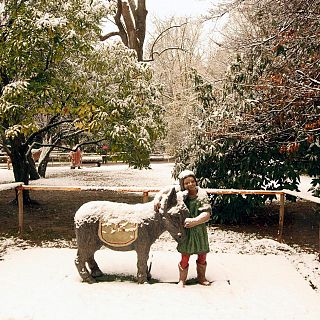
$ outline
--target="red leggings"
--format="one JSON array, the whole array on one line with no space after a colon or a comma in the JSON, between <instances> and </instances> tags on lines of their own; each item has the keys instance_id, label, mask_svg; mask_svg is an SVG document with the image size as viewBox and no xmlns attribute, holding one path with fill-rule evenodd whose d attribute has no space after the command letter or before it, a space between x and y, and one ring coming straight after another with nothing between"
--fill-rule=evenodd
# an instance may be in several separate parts
<instances>
[{"instance_id":1,"label":"red leggings","mask_svg":"<svg viewBox=\"0 0 320 320\"><path fill-rule=\"evenodd\" d=\"M180 266L184 269L188 267L189 263L190 255L188 254L181 254L181 259ZM197 264L198 263L203 265L206 264L206 253L202 253L204 254L198 254Z\"/></svg>"}]
</instances>

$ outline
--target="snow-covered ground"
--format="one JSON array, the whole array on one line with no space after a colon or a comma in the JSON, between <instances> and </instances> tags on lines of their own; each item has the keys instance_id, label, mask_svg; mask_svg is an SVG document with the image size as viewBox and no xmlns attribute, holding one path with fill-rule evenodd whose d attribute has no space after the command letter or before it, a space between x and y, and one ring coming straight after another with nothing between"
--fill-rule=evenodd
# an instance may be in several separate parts
<instances>
[{"instance_id":1,"label":"snow-covered ground","mask_svg":"<svg viewBox=\"0 0 320 320\"><path fill-rule=\"evenodd\" d=\"M210 250L207 273L209 280L213 281L210 287L190 284L183 289L177 287L174 283L178 277L177 264L180 256L176 251L176 244L166 232L157 241L151 248L152 276L159 281L153 284L139 285L124 276L134 276L136 272L136 257L134 252L116 252L105 249L97 252L96 257L104 273L116 275L116 280L102 282L92 285L82 283L73 262L76 252L68 243L43 243L41 247L34 247L27 242L16 238L0 238L0 316L1 320L95 319L161 319L285 319L318 319L320 314L320 265L317 255L305 252L298 247L293 247L268 239L259 239L254 235L245 235L241 233L220 230L212 227L209 231ZM50 185L89 185L162 187L172 183L171 175L172 163L153 164L151 170L140 170L130 169L124 165L112 165L71 171L68 167L49 168L48 179L42 179L31 183ZM0 169L0 183L13 182L12 171ZM195 277L195 257L191 257L189 279Z\"/></svg>"},{"instance_id":2,"label":"snow-covered ground","mask_svg":"<svg viewBox=\"0 0 320 320\"><path fill-rule=\"evenodd\" d=\"M96 253L96 258L104 273L114 275L113 281L100 282L93 285L82 283L73 262L77 251L69 248L51 248L57 243L47 243L40 247L32 247L19 239L0 239L0 251L5 252L0 263L0 320L47 320L63 319L67 320L108 319L188 319L255 319L286 320L290 319L315 320L319 318L320 310L320 294L309 286L309 281L319 286L319 263L315 255L304 253L298 250L272 240L244 237L237 233L210 229L210 243L211 251L208 255L207 277L213 284L209 287L189 284L183 289L174 285L178 278L177 264L179 256L175 249L176 245L166 233L151 248L152 277L160 282L151 284L139 285L129 279L136 274L136 256L134 252L119 252L103 249ZM196 278L194 255L190 262L189 279Z\"/></svg>"},{"instance_id":3,"label":"snow-covered ground","mask_svg":"<svg viewBox=\"0 0 320 320\"><path fill-rule=\"evenodd\" d=\"M117 164L103 165L100 167L84 166L80 169L75 169L71 170L69 166L62 166L48 167L47 169L46 178L33 181L30 181L30 184L37 185L41 185L82 186L86 185L95 186L138 186L163 187L174 183L171 174L173 167L173 163L165 162L163 163L155 163L151 164L151 169L144 169L142 170L130 168L126 165L121 163ZM14 182L13 170L8 170L3 167L0 170L0 184L10 183Z\"/></svg>"}]
</instances>

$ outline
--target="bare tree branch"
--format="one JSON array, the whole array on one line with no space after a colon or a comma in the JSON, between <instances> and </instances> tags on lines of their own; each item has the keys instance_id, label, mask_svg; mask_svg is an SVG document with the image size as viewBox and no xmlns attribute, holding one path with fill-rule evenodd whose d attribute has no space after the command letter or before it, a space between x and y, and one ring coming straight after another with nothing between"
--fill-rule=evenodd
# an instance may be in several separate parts
<instances>
[{"instance_id":1,"label":"bare tree branch","mask_svg":"<svg viewBox=\"0 0 320 320\"><path fill-rule=\"evenodd\" d=\"M174 28L179 28L187 24L188 23L187 21L179 25L174 25L169 27L164 30L157 36L152 45L150 51L150 55L149 53L150 58L147 60L143 60L146 62L154 61L154 55L156 54L159 56L164 52L171 49L172 50L181 49L179 50L186 51L181 47L174 47L165 49L159 53L158 52L154 52L154 49L157 43L165 36L168 31Z\"/></svg>"},{"instance_id":2,"label":"bare tree branch","mask_svg":"<svg viewBox=\"0 0 320 320\"><path fill-rule=\"evenodd\" d=\"M188 52L187 50L181 47L169 47L164 49L160 52L153 52L152 59L146 60L142 60L145 62L149 62L154 61L154 55L160 56L165 52L171 50L180 50L184 52Z\"/></svg>"},{"instance_id":3,"label":"bare tree branch","mask_svg":"<svg viewBox=\"0 0 320 320\"><path fill-rule=\"evenodd\" d=\"M297 73L302 75L302 76L306 78L312 82L318 85L320 85L320 81L317 80L306 75L303 71L299 70L296 70ZM320 90L320 89L314 88L312 89L319 90Z\"/></svg>"},{"instance_id":4,"label":"bare tree branch","mask_svg":"<svg viewBox=\"0 0 320 320\"><path fill-rule=\"evenodd\" d=\"M110 32L103 36L100 36L100 40L103 41L104 41L114 36L120 36L120 32L118 31L114 31L116 32Z\"/></svg>"},{"instance_id":5,"label":"bare tree branch","mask_svg":"<svg viewBox=\"0 0 320 320\"><path fill-rule=\"evenodd\" d=\"M121 21L122 11L122 2L123 1L119 0L117 2L117 11L115 16L114 19L119 31L120 36L123 43L127 46L128 46L128 39L126 31Z\"/></svg>"},{"instance_id":6,"label":"bare tree branch","mask_svg":"<svg viewBox=\"0 0 320 320\"><path fill-rule=\"evenodd\" d=\"M122 2L122 16L124 20L126 28L128 40L128 47L134 49L138 47L136 32L136 27L134 21L133 21L130 9L127 3L126 2Z\"/></svg>"},{"instance_id":7,"label":"bare tree branch","mask_svg":"<svg viewBox=\"0 0 320 320\"><path fill-rule=\"evenodd\" d=\"M66 120L57 121L59 122L50 123L46 126L45 126L39 130L31 134L27 140L26 139L25 145L29 145L34 139L37 136L42 133L49 131L50 129L58 126L65 123L71 123L75 120L68 119L64 119Z\"/></svg>"},{"instance_id":8,"label":"bare tree branch","mask_svg":"<svg viewBox=\"0 0 320 320\"><path fill-rule=\"evenodd\" d=\"M131 11L133 15L135 22L137 19L137 11L136 13L137 8L136 5L135 0L128 0Z\"/></svg>"}]
</instances>

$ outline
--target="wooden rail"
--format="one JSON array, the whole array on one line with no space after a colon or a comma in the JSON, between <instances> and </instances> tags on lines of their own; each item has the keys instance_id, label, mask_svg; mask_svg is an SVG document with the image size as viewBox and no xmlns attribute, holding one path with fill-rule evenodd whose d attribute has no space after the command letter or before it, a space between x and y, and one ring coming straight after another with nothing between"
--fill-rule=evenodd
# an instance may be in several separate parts
<instances>
[{"instance_id":1,"label":"wooden rail","mask_svg":"<svg viewBox=\"0 0 320 320\"><path fill-rule=\"evenodd\" d=\"M19 234L22 235L23 231L23 203L22 190L34 190L67 191L106 191L142 193L143 195L143 202L147 202L149 197L149 193L155 193L159 191L159 188L139 187L106 187L84 186L74 186L72 187L58 186L26 185L22 185L17 188L18 189L19 217ZM280 197L279 227L278 230L278 241L282 241L283 226L284 218L284 203L285 199L283 191L269 190L250 190L228 189L204 189L210 194L240 194L249 195L247 194L256 195L279 195Z\"/></svg>"},{"instance_id":2,"label":"wooden rail","mask_svg":"<svg viewBox=\"0 0 320 320\"><path fill-rule=\"evenodd\" d=\"M130 187L129 188L123 187L107 187L85 186L74 186L70 187L62 186L54 186L32 185L24 185L20 184L16 189L18 190L18 205L19 235L22 235L23 231L24 212L23 203L23 190L32 190L37 191L35 190L58 191L107 191L124 192L143 193L143 202L147 202L149 197L149 192L155 193L159 191L159 189L152 188Z\"/></svg>"},{"instance_id":3,"label":"wooden rail","mask_svg":"<svg viewBox=\"0 0 320 320\"><path fill-rule=\"evenodd\" d=\"M253 195L275 195L275 196L279 195L280 206L279 215L279 225L278 229L277 240L282 243L283 226L285 209L284 211L285 196L285 192L282 190L253 190L231 189L205 189L208 193L213 194L219 194L223 195L228 194L232 194Z\"/></svg>"},{"instance_id":4,"label":"wooden rail","mask_svg":"<svg viewBox=\"0 0 320 320\"><path fill-rule=\"evenodd\" d=\"M159 188L141 187L107 187L85 186L74 186L70 187L62 186L26 185L21 184L23 183L12 183L0 186L0 191L4 190L15 189L17 190L18 200L18 207L19 213L18 217L19 221L19 235L22 235L23 231L24 214L23 201L23 190L71 191L106 191L142 193L143 195L143 202L147 202L149 198L149 193L155 193L159 191ZM294 191L288 190L252 190L230 189L209 189L204 189L210 194L219 194L224 195L228 194L257 195L272 195L279 196L280 207L279 214L279 223L277 239L280 243L282 241L285 207L285 195L287 194L320 204L320 198Z\"/></svg>"}]
</instances>

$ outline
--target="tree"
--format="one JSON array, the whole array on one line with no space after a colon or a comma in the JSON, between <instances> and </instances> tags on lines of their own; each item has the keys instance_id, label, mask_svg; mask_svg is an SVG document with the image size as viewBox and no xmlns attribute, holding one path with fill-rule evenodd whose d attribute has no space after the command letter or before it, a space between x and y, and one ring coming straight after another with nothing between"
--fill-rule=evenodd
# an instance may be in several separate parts
<instances>
[{"instance_id":1,"label":"tree","mask_svg":"<svg viewBox=\"0 0 320 320\"><path fill-rule=\"evenodd\" d=\"M143 61L144 44L146 31L146 19L148 11L146 9L146 0L130 0L126 1L120 0L108 0L113 14L114 22L118 30L106 33L106 34L101 36L101 41L104 41L110 38L115 36L119 36L124 45L131 49L135 50L139 61Z\"/></svg>"},{"instance_id":2,"label":"tree","mask_svg":"<svg viewBox=\"0 0 320 320\"><path fill-rule=\"evenodd\" d=\"M0 17L2 27L0 31L0 124L1 144L8 152L12 160L15 180L28 184L30 173L30 154L33 146L48 133L55 139L48 147L81 133L89 132L95 136L95 141L105 139L112 142L113 148L123 151L123 160L133 166L146 167L149 163L149 154L153 143L162 132L162 108L157 104L158 88L152 81L152 72L146 64L137 62L136 53L120 43L112 45L99 45L101 19L106 15L103 2L74 0L64 1L17 1L9 0L2 2ZM30 201L27 193L24 201Z\"/></svg>"},{"instance_id":3,"label":"tree","mask_svg":"<svg viewBox=\"0 0 320 320\"><path fill-rule=\"evenodd\" d=\"M188 20L185 18L176 18L172 17L164 21L154 20L156 36L151 37L147 50L152 53L150 58L152 67L155 71L155 77L163 85L163 91L162 100L165 107L166 135L162 143L164 144L166 152L172 155L176 155L177 145L183 145L190 129L188 125L189 120L199 105L193 89L193 81L191 76L192 68L202 69L204 60L200 41L201 25L197 20Z\"/></svg>"},{"instance_id":4,"label":"tree","mask_svg":"<svg viewBox=\"0 0 320 320\"><path fill-rule=\"evenodd\" d=\"M319 83L319 44L315 35L319 33L319 1L288 1L282 0L279 6L279 1L242 1L235 15L240 23L236 25L237 35L231 38L234 55L233 63L230 63L220 87L213 90L213 86L197 73L195 77L195 89L199 95L199 100L206 110L199 118L202 122L202 126L191 133L190 144L180 151L176 172L187 166L195 170L203 185L215 188L244 188L248 189L263 188L280 188L297 189L300 173L306 171L314 177L314 195L318 194L320 169L319 164L320 142ZM237 220L241 219L240 207L244 216L249 215L254 205L264 203L265 198L233 197L215 200L222 205L223 214L216 216L217 219ZM229 41L229 53L232 46Z\"/></svg>"},{"instance_id":5,"label":"tree","mask_svg":"<svg viewBox=\"0 0 320 320\"><path fill-rule=\"evenodd\" d=\"M119 37L125 46L136 51L137 55L139 61L143 61L150 62L159 57L159 52L154 51L154 46L160 43L163 45L163 41L159 41L160 39L167 38L167 31L173 27L167 25L166 29L159 29L159 24L157 28L158 28L159 35L153 40L154 42L150 49L148 58L145 58L144 51L144 47L146 32L146 20L148 12L146 6L146 0L108 0L108 7L111 13L107 15L107 21L112 21L117 31L110 31L100 36L101 42L115 37ZM175 45L162 49L162 51L173 50L182 48ZM174 39L179 41L182 39Z\"/></svg>"}]
</instances>

